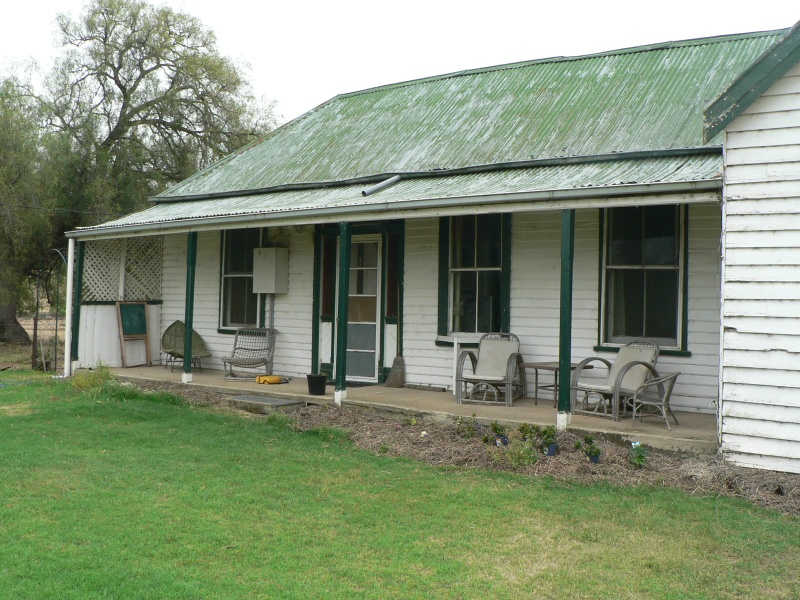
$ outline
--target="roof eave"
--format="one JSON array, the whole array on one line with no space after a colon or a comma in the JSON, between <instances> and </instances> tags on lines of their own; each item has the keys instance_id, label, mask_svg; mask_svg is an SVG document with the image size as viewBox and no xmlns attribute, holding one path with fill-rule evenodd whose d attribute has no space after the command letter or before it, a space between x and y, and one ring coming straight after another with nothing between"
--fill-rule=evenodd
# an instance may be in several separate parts
<instances>
[{"instance_id":1,"label":"roof eave","mask_svg":"<svg viewBox=\"0 0 800 600\"><path fill-rule=\"evenodd\" d=\"M459 197L420 199L402 202L316 209L253 213L191 219L178 219L164 222L78 229L66 233L66 237L81 240L168 234L239 227L245 223L257 221L261 227L266 222L276 225L296 225L338 222L345 218L349 220L365 220L377 218L409 218L413 215L424 217L476 211L476 207L484 205L496 211L501 204L504 211L516 212L586 207L586 202L592 199L604 200L615 197L625 199L672 194L699 194L695 202L718 201L718 194L722 187L722 179L709 179L681 182L612 185L603 187L591 187ZM538 203L536 208L524 205L527 203Z\"/></svg>"},{"instance_id":2,"label":"roof eave","mask_svg":"<svg viewBox=\"0 0 800 600\"><path fill-rule=\"evenodd\" d=\"M800 20L788 31L784 37L758 59L724 90L722 94L709 105L704 112L704 142L708 142L723 130L769 88L800 61Z\"/></svg>"}]
</instances>

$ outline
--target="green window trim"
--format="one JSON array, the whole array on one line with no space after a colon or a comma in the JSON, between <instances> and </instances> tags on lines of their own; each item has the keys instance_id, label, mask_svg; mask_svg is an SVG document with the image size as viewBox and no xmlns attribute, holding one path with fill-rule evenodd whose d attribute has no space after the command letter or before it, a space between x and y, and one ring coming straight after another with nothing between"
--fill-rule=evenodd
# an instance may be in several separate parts
<instances>
[{"instance_id":1,"label":"green window trim","mask_svg":"<svg viewBox=\"0 0 800 600\"><path fill-rule=\"evenodd\" d=\"M449 329L450 313L450 241L451 217L440 217L439 222L439 251L437 339L435 343L439 346L453 346ZM511 214L503 214L501 222L502 232L500 287L500 331L506 333L510 331L511 262ZM472 345L468 342L463 342L464 347Z\"/></svg>"}]
</instances>

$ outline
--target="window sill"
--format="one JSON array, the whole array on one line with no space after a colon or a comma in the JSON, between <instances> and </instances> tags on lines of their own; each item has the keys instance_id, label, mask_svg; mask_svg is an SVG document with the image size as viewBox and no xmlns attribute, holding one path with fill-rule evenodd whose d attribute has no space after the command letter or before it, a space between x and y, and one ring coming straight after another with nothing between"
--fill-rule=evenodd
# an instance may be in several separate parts
<instances>
[{"instance_id":1,"label":"window sill","mask_svg":"<svg viewBox=\"0 0 800 600\"><path fill-rule=\"evenodd\" d=\"M453 347L457 339L458 346L469 347L478 347L480 339L483 334L479 333L480 334L466 334L455 336L450 335L448 336L437 336L435 343L436 346L443 347Z\"/></svg>"},{"instance_id":2,"label":"window sill","mask_svg":"<svg viewBox=\"0 0 800 600\"><path fill-rule=\"evenodd\" d=\"M691 357L692 355L691 351L685 350L681 350L674 348L664 348L659 350L659 356ZM610 346L600 345L592 347L595 352L618 352L620 347L621 346Z\"/></svg>"}]
</instances>

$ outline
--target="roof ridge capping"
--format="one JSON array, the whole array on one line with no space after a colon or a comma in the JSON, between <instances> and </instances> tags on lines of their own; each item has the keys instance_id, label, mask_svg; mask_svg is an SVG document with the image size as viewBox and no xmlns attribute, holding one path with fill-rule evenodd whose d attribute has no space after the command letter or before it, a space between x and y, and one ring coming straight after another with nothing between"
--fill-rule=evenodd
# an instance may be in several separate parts
<instances>
[{"instance_id":1,"label":"roof ridge capping","mask_svg":"<svg viewBox=\"0 0 800 600\"><path fill-rule=\"evenodd\" d=\"M718 43L726 43L743 39L769 36L791 31L787 28L734 34L727 34L681 40L667 41L651 44L627 47L588 54L567 56L558 56L507 63L457 71L386 84L339 94L319 106L338 100L397 88L443 80L456 77L469 76L494 71L521 68L533 65L584 60L612 56Z\"/></svg>"},{"instance_id":2,"label":"roof ridge capping","mask_svg":"<svg viewBox=\"0 0 800 600\"><path fill-rule=\"evenodd\" d=\"M779 79L800 61L800 20L794 26L787 30L784 36L758 58L713 101L706 108L703 114L704 125L703 140L707 143L723 130Z\"/></svg>"}]
</instances>

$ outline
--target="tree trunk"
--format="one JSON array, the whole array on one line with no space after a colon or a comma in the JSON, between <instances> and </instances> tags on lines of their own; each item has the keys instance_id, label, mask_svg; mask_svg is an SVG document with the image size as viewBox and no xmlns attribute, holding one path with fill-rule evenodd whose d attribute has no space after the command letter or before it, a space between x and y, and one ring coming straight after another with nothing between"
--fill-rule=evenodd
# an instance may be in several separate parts
<instances>
[{"instance_id":1,"label":"tree trunk","mask_svg":"<svg viewBox=\"0 0 800 600\"><path fill-rule=\"evenodd\" d=\"M6 290L0 290L0 298L6 301L0 303L0 342L26 343L30 343L31 341L29 336L16 317L17 300L14 294L10 293Z\"/></svg>"}]
</instances>

